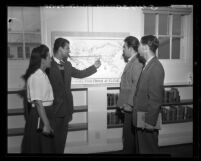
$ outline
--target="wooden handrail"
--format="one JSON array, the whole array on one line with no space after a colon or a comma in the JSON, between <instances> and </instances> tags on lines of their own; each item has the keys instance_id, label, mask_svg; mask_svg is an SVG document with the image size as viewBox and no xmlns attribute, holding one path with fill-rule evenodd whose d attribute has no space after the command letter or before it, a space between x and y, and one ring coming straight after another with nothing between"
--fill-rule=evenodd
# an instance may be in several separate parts
<instances>
[{"instance_id":1,"label":"wooden handrail","mask_svg":"<svg viewBox=\"0 0 201 161\"><path fill-rule=\"evenodd\" d=\"M193 84L174 84L170 85L172 84L167 84L163 86L165 87L163 88L178 87L193 87ZM11 90L6 91L9 93L7 94L15 94L21 92L22 92L26 89L24 88L21 89ZM82 87L84 88L72 88L71 91L87 91L88 88L86 87ZM120 87L107 87L108 90L111 90L120 89Z\"/></svg>"},{"instance_id":2,"label":"wooden handrail","mask_svg":"<svg viewBox=\"0 0 201 161\"><path fill-rule=\"evenodd\" d=\"M162 124L173 124L178 123L191 122L194 120L192 119L189 119L185 120L181 120L167 121L162 121ZM122 128L123 126L123 124L108 124L107 126L108 130L110 128Z\"/></svg>"},{"instance_id":3,"label":"wooden handrail","mask_svg":"<svg viewBox=\"0 0 201 161\"><path fill-rule=\"evenodd\" d=\"M162 106L166 106L177 105L188 105L193 104L193 100L191 99L185 99L187 100L182 100L179 102L163 103Z\"/></svg>"},{"instance_id":4,"label":"wooden handrail","mask_svg":"<svg viewBox=\"0 0 201 161\"><path fill-rule=\"evenodd\" d=\"M164 88L177 87L193 87L193 84L182 84L178 85L164 85Z\"/></svg>"},{"instance_id":5,"label":"wooden handrail","mask_svg":"<svg viewBox=\"0 0 201 161\"><path fill-rule=\"evenodd\" d=\"M174 84L170 85L172 84L167 84L163 86L165 87L164 88L178 87L193 87L193 84L177 84L179 85ZM120 89L120 87L107 87L108 90L116 90Z\"/></svg>"},{"instance_id":6,"label":"wooden handrail","mask_svg":"<svg viewBox=\"0 0 201 161\"><path fill-rule=\"evenodd\" d=\"M22 108L16 108L14 109L8 109L8 116L23 115L24 113L24 109ZM89 107L85 106L74 106L74 111L72 111L76 113L79 112L87 112L88 109L87 108Z\"/></svg>"},{"instance_id":7,"label":"wooden handrail","mask_svg":"<svg viewBox=\"0 0 201 161\"><path fill-rule=\"evenodd\" d=\"M110 128L122 128L123 126L123 124L108 124L107 126L108 130Z\"/></svg>"},{"instance_id":8,"label":"wooden handrail","mask_svg":"<svg viewBox=\"0 0 201 161\"><path fill-rule=\"evenodd\" d=\"M10 94L17 94L25 91L27 89L23 88L22 89L8 90L7 93ZM87 88L85 87L81 88L72 88L71 91L87 91Z\"/></svg>"},{"instance_id":9,"label":"wooden handrail","mask_svg":"<svg viewBox=\"0 0 201 161\"><path fill-rule=\"evenodd\" d=\"M161 106L163 107L164 106L179 105L189 105L193 104L193 100L191 99L185 99L187 100L182 100L179 102L165 103L164 102ZM114 106L107 106L109 107L106 109L110 110L117 109L120 107Z\"/></svg>"}]
</instances>

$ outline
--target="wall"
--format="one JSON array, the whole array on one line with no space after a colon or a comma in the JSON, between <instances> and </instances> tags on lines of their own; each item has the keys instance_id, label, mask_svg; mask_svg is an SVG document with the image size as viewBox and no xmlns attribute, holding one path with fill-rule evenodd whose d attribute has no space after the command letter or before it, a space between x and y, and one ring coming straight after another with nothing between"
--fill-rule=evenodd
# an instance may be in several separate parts
<instances>
[{"instance_id":1,"label":"wall","mask_svg":"<svg viewBox=\"0 0 201 161\"><path fill-rule=\"evenodd\" d=\"M41 27L40 16L40 7L8 7L8 18L13 18L13 22L9 24L8 23L8 28L10 28L10 31L13 32L22 33L24 29L24 32L40 32ZM29 60L8 60L8 66L7 64L8 70L7 69L8 79L8 89L13 88L23 88L24 84L24 82L21 78L21 77L25 72L28 66ZM9 42L12 42L12 40L9 40ZM16 51L17 50L13 51L16 52Z\"/></svg>"},{"instance_id":2,"label":"wall","mask_svg":"<svg viewBox=\"0 0 201 161\"><path fill-rule=\"evenodd\" d=\"M81 32L128 32L132 35L140 39L141 36L143 36L143 14L140 8L132 7L127 7L123 8L117 7L75 7L53 8L41 7L40 13L41 15L41 32L42 42L48 45L52 50L51 43L51 32L54 31ZM193 69L192 65L193 53L193 27L193 16L191 13L184 22L185 27L185 31L186 37L184 46L187 46L187 50L183 50L183 59L178 61L178 60L171 61L167 60L161 60L165 70L165 83L179 83L184 82L185 84L188 80L188 74L192 73ZM20 77L25 71L28 66L28 61L24 60L8 60L8 88L23 88L24 84ZM76 132L76 135L69 133L68 142L69 140L69 145L78 138L85 143L88 138L86 138L88 134L85 130L81 132ZM114 139L118 140L121 135L121 130L112 129L105 132L99 134L104 136L111 137L112 134L116 134ZM21 140L21 137L16 137L16 139L10 137L8 142L11 152L16 150L16 142L19 144ZM23 126L24 122L23 118L18 119L17 116L13 120L9 119L9 126ZM8 100L9 104L21 106L22 100L17 96L8 96L13 97ZM91 138L95 138L96 133L91 132ZM84 122L87 116L84 114L81 116ZM98 147L94 150L93 146L90 150L98 151ZM121 148L120 144L118 144L116 149ZM113 143L111 148L116 148ZM81 120L76 121L76 116L74 122L78 122ZM72 153L79 149L72 150ZM97 141L92 139L92 143ZM93 129L94 125L89 126ZM75 93L75 102L77 101ZM110 138L108 142L112 142ZM117 136L116 131L119 131ZM99 94L95 97L98 98ZM80 138L81 135L84 138ZM95 118L91 118L92 120Z\"/></svg>"},{"instance_id":3,"label":"wall","mask_svg":"<svg viewBox=\"0 0 201 161\"><path fill-rule=\"evenodd\" d=\"M50 46L51 38L51 31L85 32L129 32L139 38L143 31L142 25L143 25L142 13L140 8L135 8L131 9L112 7L74 7L76 8L68 7L63 8L42 8L41 12L42 26L43 35L42 36L42 41Z\"/></svg>"},{"instance_id":4,"label":"wall","mask_svg":"<svg viewBox=\"0 0 201 161\"><path fill-rule=\"evenodd\" d=\"M40 12L41 16L41 31L42 43L47 44L52 51L51 42L51 32L54 31L81 32L126 32L140 39L143 34L143 14L140 8L134 7L123 7L125 8L117 7L74 7L54 8L50 8L42 7ZM164 66L165 72L165 83L176 83L187 82L189 73L193 73L193 22L193 15L191 14L185 17L187 17L183 25L185 28L184 33L186 37L184 40L184 45L181 49L183 57L183 60L160 60ZM25 71L28 66L29 61L25 60L8 60L8 88L22 88L25 83L19 78ZM187 49L183 50L187 45Z\"/></svg>"}]
</instances>

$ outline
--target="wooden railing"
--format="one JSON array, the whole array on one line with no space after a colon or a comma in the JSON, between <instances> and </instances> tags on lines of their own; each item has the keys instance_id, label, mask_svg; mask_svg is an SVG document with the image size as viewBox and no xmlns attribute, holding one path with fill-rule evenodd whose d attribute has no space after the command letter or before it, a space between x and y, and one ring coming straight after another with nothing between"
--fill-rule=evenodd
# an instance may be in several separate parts
<instances>
[{"instance_id":1,"label":"wooden railing","mask_svg":"<svg viewBox=\"0 0 201 161\"><path fill-rule=\"evenodd\" d=\"M75 123L73 124L69 124L68 132L69 131L76 131L87 130L88 128L88 124L86 123ZM25 113L24 108L22 107L20 108L12 109L8 109L7 114L7 116L13 116L24 115ZM8 132L7 135L10 136L19 136L24 134L24 128L11 128L7 130L9 131ZM81 112L87 112L88 110L88 106L86 105L82 105L84 106L74 106L74 113ZM24 92L25 89L20 89L22 90L13 90L8 91L8 94L19 94L23 92ZM80 88L78 89L72 89L72 91L87 91L87 88Z\"/></svg>"},{"instance_id":2,"label":"wooden railing","mask_svg":"<svg viewBox=\"0 0 201 161\"><path fill-rule=\"evenodd\" d=\"M162 109L164 105L165 106L181 105L191 105L193 104L193 100L191 99L185 99L187 100L182 100L179 102L174 102L170 103L164 102L162 105ZM193 87L193 85L191 84L180 84L176 85L174 84L172 85L164 85L164 88L180 87ZM183 120L169 121L161 122L164 124L179 123L187 122L191 122L194 120L192 119L186 119L188 120ZM119 128L123 127L123 124L109 124L108 123L107 128ZM108 106L107 109L110 110L114 110L120 108L118 107L114 105L115 106ZM111 90L118 90L121 88L119 87L109 87L106 89Z\"/></svg>"}]
</instances>

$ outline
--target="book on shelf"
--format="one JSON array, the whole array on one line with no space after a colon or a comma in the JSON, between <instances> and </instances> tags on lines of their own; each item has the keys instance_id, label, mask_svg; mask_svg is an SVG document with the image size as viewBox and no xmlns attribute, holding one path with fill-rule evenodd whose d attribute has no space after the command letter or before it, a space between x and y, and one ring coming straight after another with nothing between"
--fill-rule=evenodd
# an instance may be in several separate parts
<instances>
[{"instance_id":1,"label":"book on shelf","mask_svg":"<svg viewBox=\"0 0 201 161\"><path fill-rule=\"evenodd\" d=\"M179 92L177 88L172 88L169 90L165 90L164 93L164 102L167 103L176 103L180 102L180 97Z\"/></svg>"},{"instance_id":2,"label":"book on shelf","mask_svg":"<svg viewBox=\"0 0 201 161\"><path fill-rule=\"evenodd\" d=\"M169 121L176 121L177 119L177 110L178 112L177 106L170 106L169 113L170 111L169 117Z\"/></svg>"},{"instance_id":3,"label":"book on shelf","mask_svg":"<svg viewBox=\"0 0 201 161\"><path fill-rule=\"evenodd\" d=\"M110 122L110 114L111 113L107 112L107 124L111 123Z\"/></svg>"},{"instance_id":4,"label":"book on shelf","mask_svg":"<svg viewBox=\"0 0 201 161\"><path fill-rule=\"evenodd\" d=\"M193 108L189 106L186 106L186 119L189 120L193 119Z\"/></svg>"},{"instance_id":5,"label":"book on shelf","mask_svg":"<svg viewBox=\"0 0 201 161\"><path fill-rule=\"evenodd\" d=\"M117 105L118 98L118 94L117 93L113 93L112 95L112 93L108 93L107 96L107 104L109 107L113 107Z\"/></svg>"},{"instance_id":6,"label":"book on shelf","mask_svg":"<svg viewBox=\"0 0 201 161\"><path fill-rule=\"evenodd\" d=\"M110 115L111 119L110 117L110 124L114 124L114 112L111 112Z\"/></svg>"},{"instance_id":7,"label":"book on shelf","mask_svg":"<svg viewBox=\"0 0 201 161\"><path fill-rule=\"evenodd\" d=\"M183 105L179 105L178 108L178 119L179 121L184 120L185 120L185 106Z\"/></svg>"},{"instance_id":8,"label":"book on shelf","mask_svg":"<svg viewBox=\"0 0 201 161\"><path fill-rule=\"evenodd\" d=\"M162 121L164 122L169 120L169 108L171 107L167 106L163 106L161 111L162 115Z\"/></svg>"},{"instance_id":9,"label":"book on shelf","mask_svg":"<svg viewBox=\"0 0 201 161\"><path fill-rule=\"evenodd\" d=\"M108 125L113 124L122 124L123 122L123 114L119 112L115 111L116 112L108 112L107 115L107 124L110 124Z\"/></svg>"},{"instance_id":10,"label":"book on shelf","mask_svg":"<svg viewBox=\"0 0 201 161\"><path fill-rule=\"evenodd\" d=\"M164 122L169 121L167 122L171 121L169 122L179 121L192 120L193 116L193 108L189 106L185 105L177 105L173 106L163 106L161 111L162 113L162 121Z\"/></svg>"},{"instance_id":11,"label":"book on shelf","mask_svg":"<svg viewBox=\"0 0 201 161\"><path fill-rule=\"evenodd\" d=\"M119 94L115 94L115 105L116 107L117 103L119 97Z\"/></svg>"},{"instance_id":12,"label":"book on shelf","mask_svg":"<svg viewBox=\"0 0 201 161\"><path fill-rule=\"evenodd\" d=\"M111 105L110 100L111 100L110 97L111 94L108 93L107 96L107 105L110 106Z\"/></svg>"},{"instance_id":13,"label":"book on shelf","mask_svg":"<svg viewBox=\"0 0 201 161\"><path fill-rule=\"evenodd\" d=\"M117 112L115 112L115 124L120 124L120 120L119 116Z\"/></svg>"}]
</instances>

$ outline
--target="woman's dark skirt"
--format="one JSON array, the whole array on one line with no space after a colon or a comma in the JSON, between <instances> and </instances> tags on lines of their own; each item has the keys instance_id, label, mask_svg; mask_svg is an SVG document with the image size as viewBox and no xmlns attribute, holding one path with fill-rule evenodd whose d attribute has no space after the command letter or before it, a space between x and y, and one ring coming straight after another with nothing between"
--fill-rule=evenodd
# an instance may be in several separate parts
<instances>
[{"instance_id":1,"label":"woman's dark skirt","mask_svg":"<svg viewBox=\"0 0 201 161\"><path fill-rule=\"evenodd\" d=\"M53 137L44 136L42 133L37 131L38 118L39 116L36 108L31 108L27 120L25 124L24 136L22 141L21 152L24 153L55 153L55 149ZM53 106L47 106L49 107L44 107L51 126L54 130L55 120L54 115L52 111Z\"/></svg>"}]
</instances>

